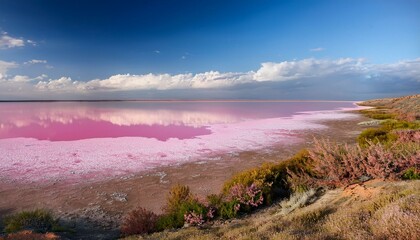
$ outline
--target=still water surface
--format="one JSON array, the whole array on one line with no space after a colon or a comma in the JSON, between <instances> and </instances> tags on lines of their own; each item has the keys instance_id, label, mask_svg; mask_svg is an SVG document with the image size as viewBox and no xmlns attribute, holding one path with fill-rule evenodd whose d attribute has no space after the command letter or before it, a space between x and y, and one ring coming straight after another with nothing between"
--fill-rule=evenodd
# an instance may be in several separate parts
<instances>
[{"instance_id":1,"label":"still water surface","mask_svg":"<svg viewBox=\"0 0 420 240\"><path fill-rule=\"evenodd\" d=\"M22 137L53 141L67 141L96 138L140 137L153 138L161 141L165 141L171 138L188 139L211 134L210 125L228 123L232 124L250 120L285 117L290 117L301 112L333 110L355 107L352 102L133 102L60 102L42 103L38 102L30 103L0 103L0 139Z\"/></svg>"}]
</instances>

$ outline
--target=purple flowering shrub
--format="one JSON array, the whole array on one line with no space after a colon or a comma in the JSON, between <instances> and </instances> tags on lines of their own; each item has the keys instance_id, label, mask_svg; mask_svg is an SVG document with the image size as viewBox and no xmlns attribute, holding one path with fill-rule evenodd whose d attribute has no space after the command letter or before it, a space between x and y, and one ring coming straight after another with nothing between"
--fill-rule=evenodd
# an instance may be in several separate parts
<instances>
[{"instance_id":1,"label":"purple flowering shrub","mask_svg":"<svg viewBox=\"0 0 420 240\"><path fill-rule=\"evenodd\" d=\"M184 213L184 217L185 223L186 223L192 226L198 226L202 225L205 221L203 215L204 214L199 214L194 211L192 211L185 214Z\"/></svg>"},{"instance_id":2,"label":"purple flowering shrub","mask_svg":"<svg viewBox=\"0 0 420 240\"><path fill-rule=\"evenodd\" d=\"M252 208L255 208L263 204L263 200L264 200L261 188L257 187L258 186L254 183L249 186L245 186L241 184L237 184L233 186L230 190L230 200L234 201L238 202L237 203L234 207L236 211L242 210L244 211L248 211Z\"/></svg>"},{"instance_id":3,"label":"purple flowering shrub","mask_svg":"<svg viewBox=\"0 0 420 240\"><path fill-rule=\"evenodd\" d=\"M420 144L413 142L399 141L399 140L388 146L378 143L369 142L367 147L363 148L359 146L347 145L341 145L323 140L315 140L315 146L309 151L313 166L314 171L318 177L314 181L317 185L324 186L337 187L346 186L363 180L372 178L393 180L400 179L404 171L410 167L419 168L420 164Z\"/></svg>"}]
</instances>

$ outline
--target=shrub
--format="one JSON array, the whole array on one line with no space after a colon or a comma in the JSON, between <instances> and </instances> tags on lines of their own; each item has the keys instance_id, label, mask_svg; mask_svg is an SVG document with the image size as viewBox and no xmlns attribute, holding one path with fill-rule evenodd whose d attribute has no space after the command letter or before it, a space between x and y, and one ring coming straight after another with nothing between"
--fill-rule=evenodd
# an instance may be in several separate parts
<instances>
[{"instance_id":1,"label":"shrub","mask_svg":"<svg viewBox=\"0 0 420 240\"><path fill-rule=\"evenodd\" d=\"M315 140L314 148L309 151L317 178L313 181L317 181L319 185L324 185L332 187L346 186L350 184L370 178L393 179L399 178L404 170L411 167L420 165L418 160L420 156L419 145L415 143L395 143L388 147L386 147L379 143L375 144L370 143L368 147L363 149L359 146L340 145L323 140L321 141Z\"/></svg>"},{"instance_id":2,"label":"shrub","mask_svg":"<svg viewBox=\"0 0 420 240\"><path fill-rule=\"evenodd\" d=\"M192 195L188 186L185 186L178 184L174 186L173 186L170 191L166 201L166 204L163 208L164 212L169 213L177 212L179 209L182 203L187 202L188 202L193 199L193 195Z\"/></svg>"},{"instance_id":3,"label":"shrub","mask_svg":"<svg viewBox=\"0 0 420 240\"><path fill-rule=\"evenodd\" d=\"M383 120L386 119L390 119L395 118L395 114L389 113L389 110L383 109L368 109L364 110L360 110L360 114L361 113L366 116L373 119Z\"/></svg>"},{"instance_id":4,"label":"shrub","mask_svg":"<svg viewBox=\"0 0 420 240\"><path fill-rule=\"evenodd\" d=\"M246 186L239 184L237 184L230 188L230 191L229 196L232 201L234 201L238 202L240 210L245 211L243 212L248 212L253 208L255 208L262 204L263 204L263 195L261 189L255 184L251 184L250 186ZM235 207L238 208L238 206Z\"/></svg>"},{"instance_id":5,"label":"shrub","mask_svg":"<svg viewBox=\"0 0 420 240\"><path fill-rule=\"evenodd\" d=\"M185 223L186 223L193 226L197 226L202 225L205 221L203 215L203 214L196 213L195 211L191 211L185 214L184 213L184 217Z\"/></svg>"},{"instance_id":6,"label":"shrub","mask_svg":"<svg viewBox=\"0 0 420 240\"><path fill-rule=\"evenodd\" d=\"M420 122L418 121L408 122L410 121L392 120L388 120L381 123L382 127L382 129L389 131L391 130L406 129L414 129L412 130L420 129Z\"/></svg>"},{"instance_id":7,"label":"shrub","mask_svg":"<svg viewBox=\"0 0 420 240\"><path fill-rule=\"evenodd\" d=\"M275 197L287 197L292 191L289 181L290 176L288 172L293 172L295 173L303 171L308 174L312 171L307 163L308 159L308 150L303 150L293 157L287 160L274 164L263 164L261 167L252 169L239 173L224 184L223 191L224 195L229 195L230 189L237 184L245 186L250 186L253 184L261 189L265 204L270 204Z\"/></svg>"},{"instance_id":8,"label":"shrub","mask_svg":"<svg viewBox=\"0 0 420 240\"><path fill-rule=\"evenodd\" d=\"M225 201L220 204L218 211L219 216L224 219L229 219L234 218L237 216L240 209L240 205L238 201L236 200L232 200L230 201Z\"/></svg>"},{"instance_id":9,"label":"shrub","mask_svg":"<svg viewBox=\"0 0 420 240\"><path fill-rule=\"evenodd\" d=\"M396 130L398 131L394 131L394 133L398 138L399 141L404 142L412 142L416 143L420 142L420 130Z\"/></svg>"},{"instance_id":10,"label":"shrub","mask_svg":"<svg viewBox=\"0 0 420 240\"><path fill-rule=\"evenodd\" d=\"M177 228L182 227L187 219L187 223L194 225L199 222L204 223L205 221L214 217L215 208L206 206L206 204L202 202L198 199L192 195L188 187L180 185L176 185L171 189L169 194L167 198L167 202L163 209L165 213L161 216L159 218L157 222L157 228L161 230L166 229ZM198 220L199 217L202 220Z\"/></svg>"},{"instance_id":11,"label":"shrub","mask_svg":"<svg viewBox=\"0 0 420 240\"><path fill-rule=\"evenodd\" d=\"M139 207L129 212L125 217L122 224L120 229L123 236L126 236L138 234L147 234L156 231L156 225L158 217L156 214L143 208Z\"/></svg>"},{"instance_id":12,"label":"shrub","mask_svg":"<svg viewBox=\"0 0 420 240\"><path fill-rule=\"evenodd\" d=\"M59 227L57 218L56 220L49 211L42 209L37 209L32 211L25 211L6 217L4 221L4 232L10 233L17 232L23 230L30 230L35 232L44 233L52 231Z\"/></svg>"},{"instance_id":13,"label":"shrub","mask_svg":"<svg viewBox=\"0 0 420 240\"><path fill-rule=\"evenodd\" d=\"M413 167L409 168L402 174L402 179L405 180L419 180L420 178L420 172L417 168Z\"/></svg>"},{"instance_id":14,"label":"shrub","mask_svg":"<svg viewBox=\"0 0 420 240\"><path fill-rule=\"evenodd\" d=\"M372 128L362 131L362 132L358 137L358 144L362 147L366 147L371 143L377 143L388 144L396 141L398 137L394 134L387 131L381 128L378 129Z\"/></svg>"}]
</instances>

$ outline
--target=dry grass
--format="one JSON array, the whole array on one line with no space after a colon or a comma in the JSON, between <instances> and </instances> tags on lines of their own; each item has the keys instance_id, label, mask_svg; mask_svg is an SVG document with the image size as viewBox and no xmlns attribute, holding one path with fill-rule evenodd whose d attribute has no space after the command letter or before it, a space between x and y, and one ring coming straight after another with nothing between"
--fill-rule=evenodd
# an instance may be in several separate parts
<instances>
[{"instance_id":1,"label":"dry grass","mask_svg":"<svg viewBox=\"0 0 420 240\"><path fill-rule=\"evenodd\" d=\"M56 240L61 239L56 234L52 233L44 233L46 234L39 233L35 233L31 231L27 230L26 230L10 234L5 237L4 238L0 237L0 240Z\"/></svg>"},{"instance_id":2,"label":"dry grass","mask_svg":"<svg viewBox=\"0 0 420 240\"><path fill-rule=\"evenodd\" d=\"M145 236L137 236L126 239L263 239L397 239L416 239L420 234L420 181L396 182L375 182L368 182L368 183L357 191L353 191L349 197L348 189L339 189L340 195L336 191L328 191L316 202L285 215L275 214L282 210L280 204L278 204L249 216L223 223L217 223L200 228L194 227L184 228L177 231L167 231ZM372 195L365 195L363 191L376 192Z\"/></svg>"}]
</instances>

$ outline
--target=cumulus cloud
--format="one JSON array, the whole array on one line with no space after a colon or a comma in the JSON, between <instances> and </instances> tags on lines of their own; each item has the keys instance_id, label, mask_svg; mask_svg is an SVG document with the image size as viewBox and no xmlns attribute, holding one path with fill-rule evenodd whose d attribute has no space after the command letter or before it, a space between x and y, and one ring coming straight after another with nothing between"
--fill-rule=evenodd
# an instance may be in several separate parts
<instances>
[{"instance_id":1,"label":"cumulus cloud","mask_svg":"<svg viewBox=\"0 0 420 240\"><path fill-rule=\"evenodd\" d=\"M25 45L25 41L22 39L16 38L9 36L7 32L2 32L0 36L0 49L4 49L17 47L21 47Z\"/></svg>"},{"instance_id":2,"label":"cumulus cloud","mask_svg":"<svg viewBox=\"0 0 420 240\"><path fill-rule=\"evenodd\" d=\"M286 61L278 63L270 62L263 63L260 69L255 73L254 78L257 81L284 81L324 76L335 74L358 73L365 70L366 66L363 59L358 59L344 58L336 60L315 59L311 58L309 59L305 59L298 61Z\"/></svg>"},{"instance_id":3,"label":"cumulus cloud","mask_svg":"<svg viewBox=\"0 0 420 240\"><path fill-rule=\"evenodd\" d=\"M114 75L106 79L97 79L85 82L79 81L72 81L71 78L63 77L59 79L39 82L36 86L37 89L44 90L65 90L94 91L103 90L108 91L141 90L158 90L181 89L195 89L218 88L225 88L252 81L252 73L221 73L217 71L211 71L209 72L194 74L190 73L173 75L167 74L152 74L138 75L122 74Z\"/></svg>"},{"instance_id":4,"label":"cumulus cloud","mask_svg":"<svg viewBox=\"0 0 420 240\"><path fill-rule=\"evenodd\" d=\"M169 74L144 74L140 75L126 74L117 74L104 79L95 79L87 81L76 81L67 76L56 79L50 79L45 75L31 78L26 76L4 77L8 69L15 67L15 63L5 62L0 62L0 72L4 81L8 81L10 89L15 84L27 90L24 94L31 95L38 94L44 96L73 96L83 97L96 96L119 96L116 98L124 98L137 95L122 95L117 93L124 93L142 92L142 96L150 96L154 94L164 98L170 94L175 97L196 97L243 98L295 98L299 97L324 99L328 96L354 99L358 95L365 97L374 94L382 94L414 92L420 90L420 59L408 60L390 64L372 64L363 59L344 58L331 60L310 58L301 60L262 63L260 68L255 71L243 72L228 72L210 71L201 73Z\"/></svg>"}]
</instances>

